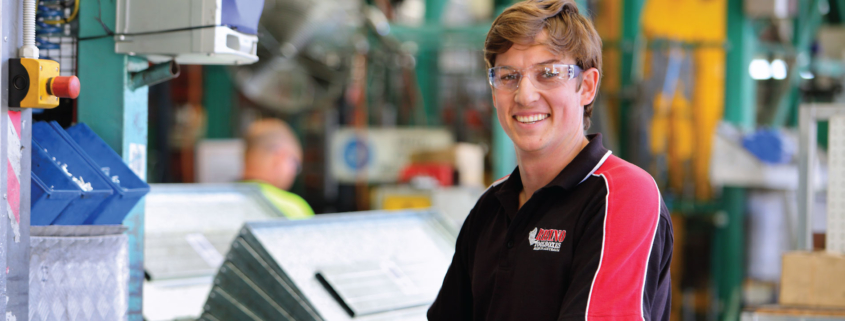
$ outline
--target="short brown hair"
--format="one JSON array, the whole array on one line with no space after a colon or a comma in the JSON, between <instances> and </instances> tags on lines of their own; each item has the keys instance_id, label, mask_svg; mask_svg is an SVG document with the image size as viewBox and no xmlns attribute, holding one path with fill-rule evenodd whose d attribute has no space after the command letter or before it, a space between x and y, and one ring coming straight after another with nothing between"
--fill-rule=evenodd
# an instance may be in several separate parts
<instances>
[{"instance_id":1,"label":"short brown hair","mask_svg":"<svg viewBox=\"0 0 845 321\"><path fill-rule=\"evenodd\" d=\"M525 0L517 3L508 8L494 21L485 41L484 53L488 68L494 67L497 54L507 52L514 43L531 43L536 36L544 29L548 32L548 42L544 44L555 54L569 54L583 71L595 67L599 72L599 84L602 71L601 39L590 21L579 13L577 6L572 0ZM584 106L584 122L585 130L590 127L594 99L590 104ZM577 88L580 90L580 81Z\"/></svg>"}]
</instances>

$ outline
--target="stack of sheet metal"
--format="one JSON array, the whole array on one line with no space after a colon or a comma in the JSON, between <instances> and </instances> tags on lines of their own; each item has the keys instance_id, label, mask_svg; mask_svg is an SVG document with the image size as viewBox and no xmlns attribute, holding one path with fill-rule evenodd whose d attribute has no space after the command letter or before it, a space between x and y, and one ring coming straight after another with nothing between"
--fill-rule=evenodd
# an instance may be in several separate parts
<instances>
[{"instance_id":1,"label":"stack of sheet metal","mask_svg":"<svg viewBox=\"0 0 845 321\"><path fill-rule=\"evenodd\" d=\"M235 240L214 280L214 285L205 305L201 320L424 320L427 307L435 298L452 257L456 235L441 215L428 211L402 211L320 215L310 220L294 221L278 220L246 223Z\"/></svg>"}]
</instances>

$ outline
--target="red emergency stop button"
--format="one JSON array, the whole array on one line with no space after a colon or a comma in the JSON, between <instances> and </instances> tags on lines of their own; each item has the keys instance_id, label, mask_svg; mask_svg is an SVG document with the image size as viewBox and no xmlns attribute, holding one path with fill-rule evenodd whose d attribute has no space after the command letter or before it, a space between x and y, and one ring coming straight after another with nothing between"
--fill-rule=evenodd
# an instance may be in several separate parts
<instances>
[{"instance_id":1,"label":"red emergency stop button","mask_svg":"<svg viewBox=\"0 0 845 321\"><path fill-rule=\"evenodd\" d=\"M47 88L49 94L54 95L58 97L65 98L70 98L74 99L78 97L80 90L80 84L79 79L75 76L59 76L48 79Z\"/></svg>"}]
</instances>

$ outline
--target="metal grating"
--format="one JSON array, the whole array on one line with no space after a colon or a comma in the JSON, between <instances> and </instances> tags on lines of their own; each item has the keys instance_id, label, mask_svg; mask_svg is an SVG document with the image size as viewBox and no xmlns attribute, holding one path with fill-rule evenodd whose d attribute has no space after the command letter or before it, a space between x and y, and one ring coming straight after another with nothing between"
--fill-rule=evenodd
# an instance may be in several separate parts
<instances>
[{"instance_id":1,"label":"metal grating","mask_svg":"<svg viewBox=\"0 0 845 321\"><path fill-rule=\"evenodd\" d=\"M352 316L317 277L318 272L332 274L336 283L339 277L347 278L366 267L374 265L393 267L392 272L399 268L407 277L394 280L382 278L359 277L360 286L355 293L348 278L339 289L360 313L355 315L354 320L425 320L425 311L436 295L452 256L456 236L439 214L426 211L403 211L324 215L309 220L295 221L271 221L247 223L234 243L215 279L215 284L204 309L202 320L222 320L234 317L280 320L353 320ZM363 298L356 293L395 293L397 288L409 299L399 304L388 296L383 300L354 301Z\"/></svg>"},{"instance_id":2,"label":"metal grating","mask_svg":"<svg viewBox=\"0 0 845 321\"><path fill-rule=\"evenodd\" d=\"M77 55L77 25L76 17L72 14L75 2L80 0L40 0L38 9L36 13L36 43L39 49L39 58L54 60L60 63L61 67L60 76L66 76L76 75Z\"/></svg>"},{"instance_id":3,"label":"metal grating","mask_svg":"<svg viewBox=\"0 0 845 321\"><path fill-rule=\"evenodd\" d=\"M48 36L43 38L49 42L58 46L58 48L52 49L40 49L39 52L40 59L50 59L59 62L61 67L60 76L69 76L76 75L77 51L77 38L74 36Z\"/></svg>"},{"instance_id":4,"label":"metal grating","mask_svg":"<svg viewBox=\"0 0 845 321\"><path fill-rule=\"evenodd\" d=\"M829 166L829 174L827 203L827 219L826 248L828 252L845 254L845 115L831 117L829 125L829 142L828 146Z\"/></svg>"}]
</instances>

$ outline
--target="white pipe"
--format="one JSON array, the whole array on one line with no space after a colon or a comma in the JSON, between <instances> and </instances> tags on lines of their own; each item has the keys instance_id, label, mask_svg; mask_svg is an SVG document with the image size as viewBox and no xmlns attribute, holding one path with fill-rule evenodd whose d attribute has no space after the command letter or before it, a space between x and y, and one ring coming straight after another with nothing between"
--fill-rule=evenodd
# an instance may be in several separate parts
<instances>
[{"instance_id":1,"label":"white pipe","mask_svg":"<svg viewBox=\"0 0 845 321\"><path fill-rule=\"evenodd\" d=\"M39 59L39 51L35 44L35 31L36 9L36 0L23 0L23 45L20 49L19 54L21 58L26 58Z\"/></svg>"}]
</instances>

